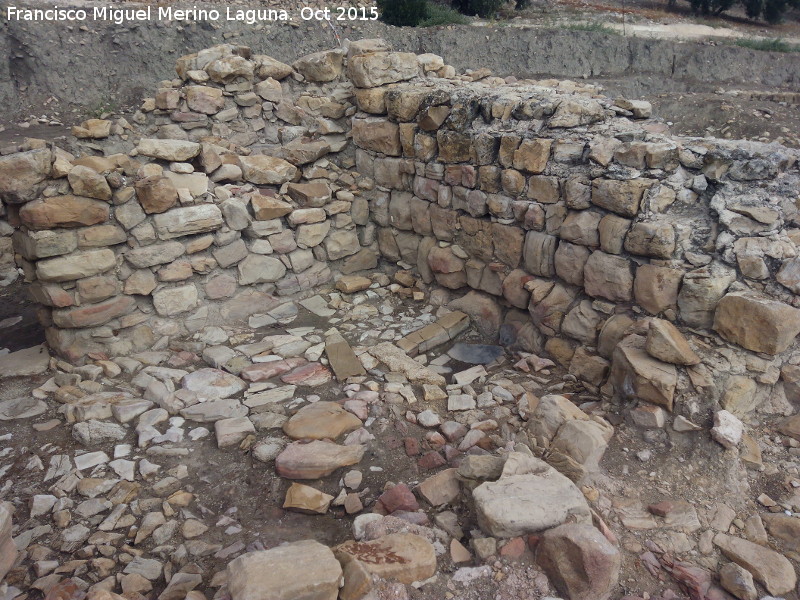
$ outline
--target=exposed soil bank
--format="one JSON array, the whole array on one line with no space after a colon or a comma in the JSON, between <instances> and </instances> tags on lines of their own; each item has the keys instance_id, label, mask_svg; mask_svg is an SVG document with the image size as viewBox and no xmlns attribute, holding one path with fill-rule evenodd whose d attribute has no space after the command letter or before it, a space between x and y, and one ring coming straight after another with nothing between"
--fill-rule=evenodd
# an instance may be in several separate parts
<instances>
[{"instance_id":1,"label":"exposed soil bank","mask_svg":"<svg viewBox=\"0 0 800 600\"><path fill-rule=\"evenodd\" d=\"M137 103L158 79L173 78L175 59L181 55L225 41L251 46L253 50L289 62L300 55L336 46L336 39L326 24L252 26L226 23L181 24L160 22L119 26L89 21L84 29L62 23L34 23L4 22L0 31L0 55L8 57L0 63L0 102L5 108L4 119L29 116L31 109L47 114L56 109L76 109L80 114ZM689 81L702 84L727 83L800 89L800 61L795 54L757 52L733 46L714 46L617 36L591 32L510 27L454 27L443 29L400 29L369 22L340 30L342 37L356 38L381 36L392 41L397 49L438 54L458 69L489 67L496 75L547 76L596 79L645 76L642 92L654 93L686 88Z\"/></svg>"}]
</instances>

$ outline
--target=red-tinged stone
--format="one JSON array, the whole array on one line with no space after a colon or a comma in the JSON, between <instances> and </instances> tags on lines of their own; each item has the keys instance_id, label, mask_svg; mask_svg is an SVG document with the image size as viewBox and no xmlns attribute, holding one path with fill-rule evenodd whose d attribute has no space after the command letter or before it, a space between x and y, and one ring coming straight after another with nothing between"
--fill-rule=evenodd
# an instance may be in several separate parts
<instances>
[{"instance_id":1,"label":"red-tinged stone","mask_svg":"<svg viewBox=\"0 0 800 600\"><path fill-rule=\"evenodd\" d=\"M91 304L74 308L60 309L54 310L52 314L53 323L58 327L65 328L79 328L99 326L113 319L128 313L135 307L135 300L129 296L118 296L96 304Z\"/></svg>"},{"instance_id":2,"label":"red-tinged stone","mask_svg":"<svg viewBox=\"0 0 800 600\"><path fill-rule=\"evenodd\" d=\"M445 457L448 463L452 464L456 461L462 459L463 455L458 449L447 444L444 448Z\"/></svg>"},{"instance_id":3,"label":"red-tinged stone","mask_svg":"<svg viewBox=\"0 0 800 600\"><path fill-rule=\"evenodd\" d=\"M317 479L331 474L338 468L357 464L363 456L366 447L361 445L343 446L327 441L314 441L307 444L296 442L290 444L277 457L275 463L276 470L279 476L291 479Z\"/></svg>"},{"instance_id":4,"label":"red-tinged stone","mask_svg":"<svg viewBox=\"0 0 800 600\"><path fill-rule=\"evenodd\" d=\"M666 517L674 508L674 504L669 500L649 505L648 508L649 512L657 516Z\"/></svg>"},{"instance_id":5,"label":"red-tinged stone","mask_svg":"<svg viewBox=\"0 0 800 600\"><path fill-rule=\"evenodd\" d=\"M433 431L426 434L425 438L431 446L436 447L441 447L445 445L448 441L439 432Z\"/></svg>"},{"instance_id":6,"label":"red-tinged stone","mask_svg":"<svg viewBox=\"0 0 800 600\"><path fill-rule=\"evenodd\" d=\"M308 363L298 367L289 373L281 377L281 381L287 384L300 386L315 387L331 381L333 377L331 371L326 367L319 363Z\"/></svg>"},{"instance_id":7,"label":"red-tinged stone","mask_svg":"<svg viewBox=\"0 0 800 600\"><path fill-rule=\"evenodd\" d=\"M408 511L416 511L419 507L417 500L413 493L407 485L402 483L396 485L385 492L380 496L378 500L382 504L389 514L399 510Z\"/></svg>"},{"instance_id":8,"label":"red-tinged stone","mask_svg":"<svg viewBox=\"0 0 800 600\"><path fill-rule=\"evenodd\" d=\"M259 363L247 366L241 371L240 376L247 381L255 382L264 381L288 372L308 362L304 359L299 357L294 357L283 360L264 363Z\"/></svg>"},{"instance_id":9,"label":"red-tinged stone","mask_svg":"<svg viewBox=\"0 0 800 600\"><path fill-rule=\"evenodd\" d=\"M526 545L525 540L521 537L513 538L500 549L500 555L504 557L513 558L518 558L522 556L526 549Z\"/></svg>"},{"instance_id":10,"label":"red-tinged stone","mask_svg":"<svg viewBox=\"0 0 800 600\"><path fill-rule=\"evenodd\" d=\"M70 195L35 200L24 205L19 212L19 217L22 224L33 230L50 229L63 227L70 228L94 225L108 221L110 209L107 203L97 200Z\"/></svg>"},{"instance_id":11,"label":"red-tinged stone","mask_svg":"<svg viewBox=\"0 0 800 600\"><path fill-rule=\"evenodd\" d=\"M431 470L445 465L448 463L439 452L431 451L422 456L417 463L419 467L424 470Z\"/></svg>"},{"instance_id":12,"label":"red-tinged stone","mask_svg":"<svg viewBox=\"0 0 800 600\"><path fill-rule=\"evenodd\" d=\"M86 592L82 591L72 579L68 578L61 581L50 588L45 596L45 600L83 600L86 596Z\"/></svg>"},{"instance_id":13,"label":"red-tinged stone","mask_svg":"<svg viewBox=\"0 0 800 600\"><path fill-rule=\"evenodd\" d=\"M420 449L419 442L414 438L405 438L404 443L406 455L410 457L419 455Z\"/></svg>"}]
</instances>

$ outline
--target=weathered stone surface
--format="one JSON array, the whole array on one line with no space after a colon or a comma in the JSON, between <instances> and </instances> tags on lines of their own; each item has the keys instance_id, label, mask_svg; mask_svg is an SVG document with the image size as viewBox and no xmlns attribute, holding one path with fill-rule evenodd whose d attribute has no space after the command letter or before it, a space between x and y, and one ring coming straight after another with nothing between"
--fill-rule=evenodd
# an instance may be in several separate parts
<instances>
[{"instance_id":1,"label":"weathered stone surface","mask_svg":"<svg viewBox=\"0 0 800 600\"><path fill-rule=\"evenodd\" d=\"M611 379L616 390L625 397L643 400L662 406L671 411L677 382L677 371L674 365L659 361L648 355L644 348L644 340L639 336L629 336L617 345L614 351L611 375Z\"/></svg>"},{"instance_id":2,"label":"weathered stone surface","mask_svg":"<svg viewBox=\"0 0 800 600\"><path fill-rule=\"evenodd\" d=\"M621 181L602 179L593 180L592 189L592 203L623 216L630 217L636 216L640 203L645 191L652 185L653 180L640 179Z\"/></svg>"},{"instance_id":3,"label":"weathered stone surface","mask_svg":"<svg viewBox=\"0 0 800 600\"><path fill-rule=\"evenodd\" d=\"M66 254L76 249L78 245L76 232L72 231L54 231L50 230L36 231L25 231L19 230L14 232L12 238L14 250L29 260L34 260Z\"/></svg>"},{"instance_id":4,"label":"weathered stone surface","mask_svg":"<svg viewBox=\"0 0 800 600\"><path fill-rule=\"evenodd\" d=\"M249 435L255 433L255 428L251 421L244 415L239 417L233 417L225 419L221 419L215 422L215 431L218 447L221 448L237 445Z\"/></svg>"},{"instance_id":5,"label":"weathered stone surface","mask_svg":"<svg viewBox=\"0 0 800 600\"><path fill-rule=\"evenodd\" d=\"M167 139L152 139L144 138L140 140L136 150L141 155L168 161L177 162L183 162L188 161L199 154L201 147L199 143L181 140Z\"/></svg>"},{"instance_id":6,"label":"weathered stone surface","mask_svg":"<svg viewBox=\"0 0 800 600\"><path fill-rule=\"evenodd\" d=\"M334 554L343 562L352 559L359 560L369 572L382 578L396 581L407 584L428 579L435 574L437 565L435 549L431 543L421 536L409 533L392 533L367 542L348 541L334 548Z\"/></svg>"},{"instance_id":7,"label":"weathered stone surface","mask_svg":"<svg viewBox=\"0 0 800 600\"><path fill-rule=\"evenodd\" d=\"M36 200L26 204L19 210L19 217L22 224L32 230L52 229L64 227L70 228L95 225L107 221L109 217L109 207L107 203L97 200L69 195Z\"/></svg>"},{"instance_id":8,"label":"weathered stone surface","mask_svg":"<svg viewBox=\"0 0 800 600\"><path fill-rule=\"evenodd\" d=\"M145 268L168 263L173 261L185 253L185 247L179 242L169 242L129 250L125 255L125 259L135 268Z\"/></svg>"},{"instance_id":9,"label":"weathered stone surface","mask_svg":"<svg viewBox=\"0 0 800 600\"><path fill-rule=\"evenodd\" d=\"M250 285L256 283L267 283L277 281L286 274L286 267L279 259L269 256L250 254L245 259L238 263L237 268L239 272L239 285Z\"/></svg>"},{"instance_id":10,"label":"weathered stone surface","mask_svg":"<svg viewBox=\"0 0 800 600\"><path fill-rule=\"evenodd\" d=\"M715 312L713 328L725 339L750 350L774 355L784 351L791 345L800 331L800 310L778 301L747 292L734 292L728 294L719 301Z\"/></svg>"},{"instance_id":11,"label":"weathered stone surface","mask_svg":"<svg viewBox=\"0 0 800 600\"><path fill-rule=\"evenodd\" d=\"M400 156L402 151L398 125L385 119L375 118L353 119L352 133L354 142L362 148L390 156Z\"/></svg>"},{"instance_id":12,"label":"weathered stone surface","mask_svg":"<svg viewBox=\"0 0 800 600\"><path fill-rule=\"evenodd\" d=\"M317 402L302 408L284 424L283 430L291 439L314 439L318 440L329 439L334 440L345 434L360 428L362 424L360 419L334 402Z\"/></svg>"},{"instance_id":13,"label":"weathered stone surface","mask_svg":"<svg viewBox=\"0 0 800 600\"><path fill-rule=\"evenodd\" d=\"M608 600L616 588L621 564L621 556L618 549L611 544L600 531L591 525L565 524L545 532L536 550L536 561L544 570L555 587L563 594L572 600Z\"/></svg>"},{"instance_id":14,"label":"weathered stone surface","mask_svg":"<svg viewBox=\"0 0 800 600\"><path fill-rule=\"evenodd\" d=\"M112 191L105 178L89 167L78 165L69 170L68 179L74 195L93 198L105 201L109 201L112 196Z\"/></svg>"},{"instance_id":15,"label":"weathered stone surface","mask_svg":"<svg viewBox=\"0 0 800 600\"><path fill-rule=\"evenodd\" d=\"M175 186L168 177L155 175L138 180L135 184L136 195L138 200L145 212L149 214L158 213L162 213L173 207L178 201L178 192Z\"/></svg>"},{"instance_id":16,"label":"weathered stone surface","mask_svg":"<svg viewBox=\"0 0 800 600\"><path fill-rule=\"evenodd\" d=\"M10 204L20 204L36 199L43 188L44 183L50 174L53 156L49 147L25 152L16 153L5 156L0 156L0 199Z\"/></svg>"},{"instance_id":17,"label":"weathered stone surface","mask_svg":"<svg viewBox=\"0 0 800 600\"><path fill-rule=\"evenodd\" d=\"M357 253L361 247L355 230L347 230L339 229L331 232L324 240L323 244L328 256L328 260L338 260Z\"/></svg>"},{"instance_id":18,"label":"weathered stone surface","mask_svg":"<svg viewBox=\"0 0 800 600\"><path fill-rule=\"evenodd\" d=\"M675 233L672 224L668 222L640 222L633 224L627 234L624 244L625 250L633 254L667 259L671 257L675 250Z\"/></svg>"},{"instance_id":19,"label":"weathered stone surface","mask_svg":"<svg viewBox=\"0 0 800 600\"><path fill-rule=\"evenodd\" d=\"M532 231L527 233L523 250L523 255L525 270L534 275L546 277L553 277L555 273L554 260L557 242L557 238L540 232Z\"/></svg>"},{"instance_id":20,"label":"weathered stone surface","mask_svg":"<svg viewBox=\"0 0 800 600\"><path fill-rule=\"evenodd\" d=\"M757 600L758 594L753 582L753 578L749 571L734 563L729 563L720 568L719 574L720 578L720 583L723 588L741 600Z\"/></svg>"},{"instance_id":21,"label":"weathered stone surface","mask_svg":"<svg viewBox=\"0 0 800 600\"><path fill-rule=\"evenodd\" d=\"M282 159L270 156L262 155L253 155L249 156L240 156L239 161L242 171L244 179L249 182L259 185L279 185L294 180L297 174L297 167Z\"/></svg>"},{"instance_id":22,"label":"weathered stone surface","mask_svg":"<svg viewBox=\"0 0 800 600\"><path fill-rule=\"evenodd\" d=\"M153 221L158 237L164 240L216 230L224 224L223 216L219 208L213 204L202 204L202 205L180 208L176 208L155 216Z\"/></svg>"},{"instance_id":23,"label":"weathered stone surface","mask_svg":"<svg viewBox=\"0 0 800 600\"><path fill-rule=\"evenodd\" d=\"M162 316L173 316L190 310L196 306L198 302L198 294L196 286L192 284L182 286L167 288L163 288L153 293L153 303L157 313Z\"/></svg>"},{"instance_id":24,"label":"weathered stone surface","mask_svg":"<svg viewBox=\"0 0 800 600\"><path fill-rule=\"evenodd\" d=\"M354 56L348 61L348 73L354 84L360 88L372 88L388 84L411 79L416 76L419 70L417 56L412 53L390 52L376 52L376 53Z\"/></svg>"},{"instance_id":25,"label":"weathered stone surface","mask_svg":"<svg viewBox=\"0 0 800 600\"><path fill-rule=\"evenodd\" d=\"M762 514L761 516L770 534L781 541L782 545L792 552L800 552L800 518L783 514Z\"/></svg>"},{"instance_id":26,"label":"weathered stone surface","mask_svg":"<svg viewBox=\"0 0 800 600\"><path fill-rule=\"evenodd\" d=\"M694 365L699 363L700 359L689 345L686 339L676 327L669 322L662 319L652 319L650 323L646 341L646 350L653 357L664 362L681 365Z\"/></svg>"},{"instance_id":27,"label":"weathered stone surface","mask_svg":"<svg viewBox=\"0 0 800 600\"><path fill-rule=\"evenodd\" d=\"M529 172L536 174L543 172L549 159L552 140L541 138L533 140L523 140L519 147L515 151L513 155L513 166L516 170Z\"/></svg>"},{"instance_id":28,"label":"weathered stone surface","mask_svg":"<svg viewBox=\"0 0 800 600\"><path fill-rule=\"evenodd\" d=\"M530 467L517 474L504 476L496 482L486 482L477 487L473 493L479 525L487 533L495 537L506 538L542 531L562 524L570 517L582 522L591 522L589 507L581 492L570 480L542 461L528 456L526 460Z\"/></svg>"},{"instance_id":29,"label":"weathered stone surface","mask_svg":"<svg viewBox=\"0 0 800 600\"><path fill-rule=\"evenodd\" d=\"M559 237L564 240L577 244L595 247L599 245L599 233L598 229L600 221L602 217L601 213L590 211L572 211L567 216L561 225L559 231Z\"/></svg>"},{"instance_id":30,"label":"weathered stone surface","mask_svg":"<svg viewBox=\"0 0 800 600\"><path fill-rule=\"evenodd\" d=\"M225 100L223 96L223 90L219 88L214 88L206 86L187 86L184 90L188 107L190 110L207 115L217 114L225 105Z\"/></svg>"},{"instance_id":31,"label":"weathered stone surface","mask_svg":"<svg viewBox=\"0 0 800 600\"><path fill-rule=\"evenodd\" d=\"M681 319L688 325L693 327L710 328L714 320L714 312L718 302L724 295L731 283L736 280L736 272L731 268L718 262L714 262L709 265L689 272L685 274L678 297L678 303Z\"/></svg>"},{"instance_id":32,"label":"weathered stone surface","mask_svg":"<svg viewBox=\"0 0 800 600\"><path fill-rule=\"evenodd\" d=\"M313 441L307 444L296 442L288 445L276 458L275 465L277 473L282 477L305 480L316 479L329 475L339 468L359 463L365 451L365 447L360 445L341 446L328 441Z\"/></svg>"},{"instance_id":33,"label":"weathered stone surface","mask_svg":"<svg viewBox=\"0 0 800 600\"><path fill-rule=\"evenodd\" d=\"M678 293L683 275L681 270L655 265L646 264L637 267L634 285L634 297L636 302L651 314L658 314L670 308L675 308L677 304Z\"/></svg>"},{"instance_id":34,"label":"weathered stone surface","mask_svg":"<svg viewBox=\"0 0 800 600\"><path fill-rule=\"evenodd\" d=\"M116 258L114 252L108 249L100 249L75 252L70 255L42 260L36 263L36 276L41 281L47 281L64 282L89 277L107 271L116 265Z\"/></svg>"},{"instance_id":35,"label":"weathered stone surface","mask_svg":"<svg viewBox=\"0 0 800 600\"><path fill-rule=\"evenodd\" d=\"M217 83L226 84L234 82L238 79L242 78L249 81L253 79L254 69L254 64L244 56L233 56L225 56L209 63L204 69L208 74L211 80Z\"/></svg>"},{"instance_id":36,"label":"weathered stone surface","mask_svg":"<svg viewBox=\"0 0 800 600\"><path fill-rule=\"evenodd\" d=\"M796 574L790 562L781 554L757 544L719 532L714 538L714 543L726 557L748 570L753 576L758 581L773 595L780 595L792 592L797 584Z\"/></svg>"},{"instance_id":37,"label":"weathered stone surface","mask_svg":"<svg viewBox=\"0 0 800 600\"><path fill-rule=\"evenodd\" d=\"M288 195L301 206L308 207L324 207L331 199L331 189L325 182L312 182L310 183L290 183L287 188Z\"/></svg>"},{"instance_id":38,"label":"weathered stone surface","mask_svg":"<svg viewBox=\"0 0 800 600\"><path fill-rule=\"evenodd\" d=\"M344 381L350 377L354 377L367 374L366 372L350 346L344 338L338 334L334 334L327 337L325 343L325 352L331 366L339 381Z\"/></svg>"},{"instance_id":39,"label":"weathered stone surface","mask_svg":"<svg viewBox=\"0 0 800 600\"><path fill-rule=\"evenodd\" d=\"M313 540L305 540L279 546L270 550L247 553L235 559L227 567L227 588L233 600L336 600L339 592L339 583L342 576L341 565L329 548Z\"/></svg>"},{"instance_id":40,"label":"weathered stone surface","mask_svg":"<svg viewBox=\"0 0 800 600\"><path fill-rule=\"evenodd\" d=\"M370 354L388 366L390 370L403 373L412 383L437 385L441 386L445 385L445 380L443 376L422 365L408 356L403 350L390 342L383 342L369 349Z\"/></svg>"},{"instance_id":41,"label":"weathered stone surface","mask_svg":"<svg viewBox=\"0 0 800 600\"><path fill-rule=\"evenodd\" d=\"M323 493L312 487L293 482L287 491L283 504L283 508L307 514L325 514L334 498L333 496Z\"/></svg>"},{"instance_id":42,"label":"weathered stone surface","mask_svg":"<svg viewBox=\"0 0 800 600\"><path fill-rule=\"evenodd\" d=\"M135 300L129 296L118 296L95 304L87 304L79 307L54 310L52 314L53 322L56 326L64 328L80 328L97 326L128 313L135 307Z\"/></svg>"},{"instance_id":43,"label":"weathered stone surface","mask_svg":"<svg viewBox=\"0 0 800 600\"><path fill-rule=\"evenodd\" d=\"M328 82L334 80L341 74L342 70L343 55L342 51L337 49L318 52L304 56L296 60L293 64L293 68L303 75L308 81L317 82Z\"/></svg>"},{"instance_id":44,"label":"weathered stone surface","mask_svg":"<svg viewBox=\"0 0 800 600\"><path fill-rule=\"evenodd\" d=\"M594 297L600 297L619 302L626 302L632 300L633 284L633 278L630 262L623 258L595 250L586 262L584 269L584 287L587 294Z\"/></svg>"},{"instance_id":45,"label":"weathered stone surface","mask_svg":"<svg viewBox=\"0 0 800 600\"><path fill-rule=\"evenodd\" d=\"M287 215L292 212L293 208L291 204L279 199L259 194L253 194L250 200L256 220L266 221L280 218Z\"/></svg>"},{"instance_id":46,"label":"weathered stone surface","mask_svg":"<svg viewBox=\"0 0 800 600\"><path fill-rule=\"evenodd\" d=\"M37 375L44 373L48 369L50 357L45 344L39 345L9 353L4 355L0 355L0 379L7 377L17 377Z\"/></svg>"},{"instance_id":47,"label":"weathered stone surface","mask_svg":"<svg viewBox=\"0 0 800 600\"><path fill-rule=\"evenodd\" d=\"M104 119L89 119L72 128L72 135L80 139L100 139L108 137L111 132L111 121Z\"/></svg>"},{"instance_id":48,"label":"weathered stone surface","mask_svg":"<svg viewBox=\"0 0 800 600\"><path fill-rule=\"evenodd\" d=\"M77 232L78 248L102 247L110 246L123 243L127 241L127 235L123 229L115 225L99 225L82 229Z\"/></svg>"},{"instance_id":49,"label":"weathered stone surface","mask_svg":"<svg viewBox=\"0 0 800 600\"><path fill-rule=\"evenodd\" d=\"M289 76L292 71L292 67L269 56L265 55L252 55L251 60L256 64L256 75L263 79L271 77L279 81Z\"/></svg>"}]
</instances>

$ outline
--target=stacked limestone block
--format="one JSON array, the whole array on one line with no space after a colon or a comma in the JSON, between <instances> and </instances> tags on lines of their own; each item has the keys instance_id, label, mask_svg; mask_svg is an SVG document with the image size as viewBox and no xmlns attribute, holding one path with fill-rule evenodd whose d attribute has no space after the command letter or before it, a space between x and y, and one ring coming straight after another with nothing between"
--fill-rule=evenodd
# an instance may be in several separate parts
<instances>
[{"instance_id":1,"label":"stacked limestone block","mask_svg":"<svg viewBox=\"0 0 800 600\"><path fill-rule=\"evenodd\" d=\"M512 83L490 77L475 83L440 81L404 83L401 69L384 69L399 56L375 53L350 64L360 112L352 119L358 171L376 182L369 202L382 257L415 266L423 280L470 295L450 305L471 314L488 334L528 352L548 353L591 389L611 391L672 411L678 387L687 391L683 398L723 399L724 378L747 377L761 398L736 408L740 417L777 394L777 413L788 408L777 380L783 364L800 362L800 355L791 352L800 327L800 280L797 152L777 145L668 137L656 123L638 123L650 113L647 103L608 99L578 85L547 88L527 82ZM731 345L730 362L701 364L692 347L708 349L713 345Z\"/></svg>"},{"instance_id":2,"label":"stacked limestone block","mask_svg":"<svg viewBox=\"0 0 800 600\"><path fill-rule=\"evenodd\" d=\"M75 362L89 355L119 356L146 349L161 348L212 323L230 324L273 309L282 297L307 292L331 280L332 270L350 273L377 266L377 249L367 203L348 168L353 162L351 145L346 135L353 111L352 86L344 77L345 52L337 50L302 57L292 67L265 56L252 56L247 48L225 45L178 59L176 81L162 82L154 98L146 100L131 122L90 120L75 129L74 134L90 143L84 149L106 149L105 156L75 155L43 145L0 158L0 194L17 229L13 245L36 302L46 307L41 313L52 349Z\"/></svg>"}]
</instances>

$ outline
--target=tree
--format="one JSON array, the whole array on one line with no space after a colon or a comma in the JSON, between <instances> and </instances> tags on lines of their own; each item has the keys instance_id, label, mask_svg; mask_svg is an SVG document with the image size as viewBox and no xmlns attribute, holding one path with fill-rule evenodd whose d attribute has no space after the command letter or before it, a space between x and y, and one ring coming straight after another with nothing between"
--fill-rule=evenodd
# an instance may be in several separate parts
<instances>
[{"instance_id":1,"label":"tree","mask_svg":"<svg viewBox=\"0 0 800 600\"><path fill-rule=\"evenodd\" d=\"M427 0L377 0L377 5L381 16L381 20L391 25L400 26L416 26L428 17L428 4Z\"/></svg>"}]
</instances>

